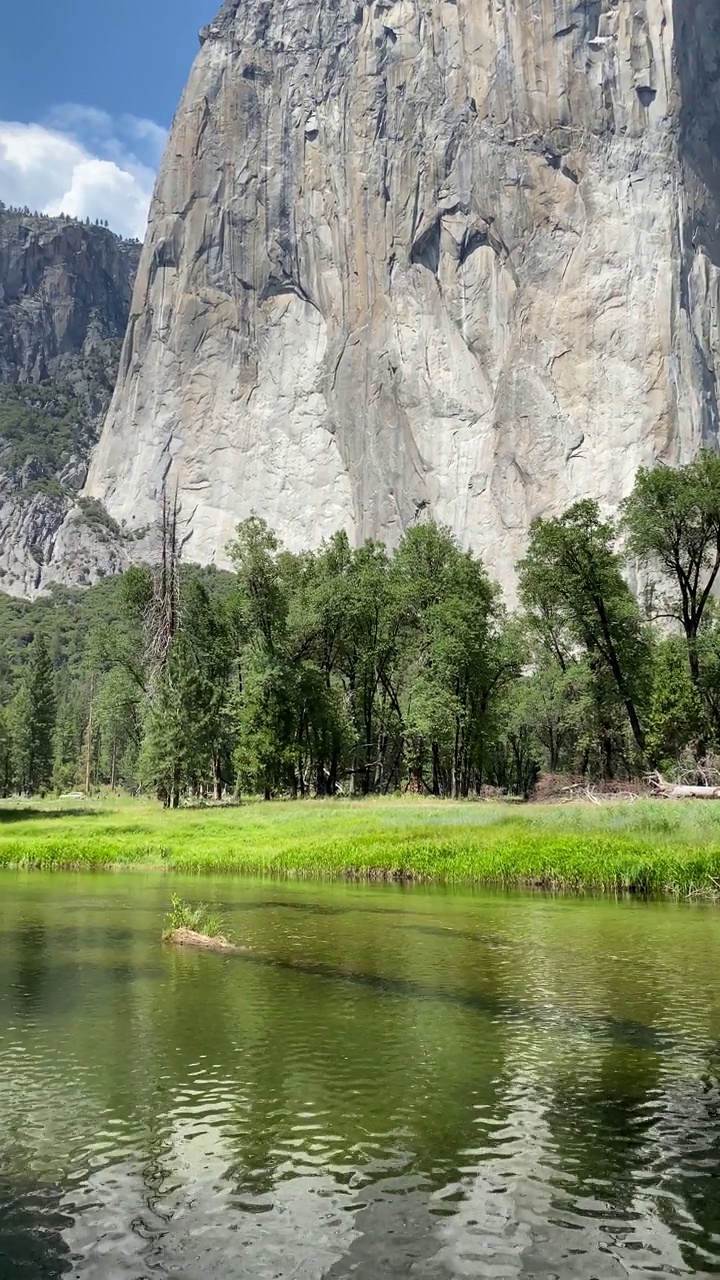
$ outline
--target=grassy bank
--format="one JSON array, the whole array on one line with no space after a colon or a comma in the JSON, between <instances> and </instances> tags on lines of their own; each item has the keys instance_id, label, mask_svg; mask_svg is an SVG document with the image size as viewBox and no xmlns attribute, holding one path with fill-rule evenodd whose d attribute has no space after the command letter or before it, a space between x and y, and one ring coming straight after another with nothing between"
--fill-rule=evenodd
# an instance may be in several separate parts
<instances>
[{"instance_id":1,"label":"grassy bank","mask_svg":"<svg viewBox=\"0 0 720 1280\"><path fill-rule=\"evenodd\" d=\"M97 869L112 867L164 868L187 872L227 872L315 877L401 878L453 883L534 884L557 888L682 894L713 893L720 889L720 804L652 801L629 804L542 806L437 803L417 799L357 802L252 803L237 809L164 812L152 803L111 799L93 804L45 803L31 807L8 803L0 805L0 868Z\"/></svg>"}]
</instances>

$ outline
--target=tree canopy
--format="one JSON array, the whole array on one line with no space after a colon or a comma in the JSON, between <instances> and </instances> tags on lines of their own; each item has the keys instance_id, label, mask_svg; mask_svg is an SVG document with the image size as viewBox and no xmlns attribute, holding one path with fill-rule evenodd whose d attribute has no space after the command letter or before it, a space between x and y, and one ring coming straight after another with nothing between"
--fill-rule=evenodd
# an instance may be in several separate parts
<instances>
[{"instance_id":1,"label":"tree canopy","mask_svg":"<svg viewBox=\"0 0 720 1280\"><path fill-rule=\"evenodd\" d=\"M592 500L579 501L559 516L534 521L518 572L521 608L510 615L478 555L460 545L449 530L429 522L410 527L394 552L374 540L354 548L343 531L315 550L292 554L256 515L240 524L228 549L231 571L179 564L177 505L167 504L159 564L140 567L83 592L57 589L31 603L0 596L0 790L30 792L101 786L147 789L172 806L184 796L369 794L405 788L453 798L479 794L488 786L526 796L542 770L594 778L634 777L651 767L671 768L720 748L720 613L713 597L720 567L720 459L705 453L686 468L642 470L617 522L606 518ZM627 584L645 573L649 587L636 596Z\"/></svg>"}]
</instances>

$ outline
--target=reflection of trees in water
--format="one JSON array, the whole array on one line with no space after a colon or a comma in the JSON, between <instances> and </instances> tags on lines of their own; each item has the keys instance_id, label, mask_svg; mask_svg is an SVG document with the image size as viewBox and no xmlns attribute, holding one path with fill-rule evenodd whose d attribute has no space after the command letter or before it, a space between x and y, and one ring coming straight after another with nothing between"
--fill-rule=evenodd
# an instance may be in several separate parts
<instances>
[{"instance_id":1,"label":"reflection of trees in water","mask_svg":"<svg viewBox=\"0 0 720 1280\"><path fill-rule=\"evenodd\" d=\"M62 1233L72 1225L73 1219L61 1206L63 1192L52 1184L44 1186L12 1172L20 1155L9 1142L3 1141L0 1147L0 1280L55 1280L72 1270L71 1253Z\"/></svg>"},{"instance_id":2,"label":"reflection of trees in water","mask_svg":"<svg viewBox=\"0 0 720 1280\"><path fill-rule=\"evenodd\" d=\"M591 1197L612 1204L613 1213L621 1217L632 1217L637 1188L636 1173L644 1164L643 1154L652 1120L653 1100L658 1098L662 1072L661 1060L653 1053L634 1051L611 1043L586 1046L579 1043L577 1061L558 1063L554 1080L548 1080L547 1121L559 1159L559 1167L574 1167L577 1195Z\"/></svg>"},{"instance_id":3,"label":"reflection of trees in water","mask_svg":"<svg viewBox=\"0 0 720 1280\"><path fill-rule=\"evenodd\" d=\"M11 988L14 1005L18 1013L28 1015L36 1013L42 1005L49 972L47 929L42 918L23 917L18 924L15 936L16 969Z\"/></svg>"},{"instance_id":4,"label":"reflection of trees in water","mask_svg":"<svg viewBox=\"0 0 720 1280\"><path fill-rule=\"evenodd\" d=\"M476 1088L502 1068L502 1037L498 1029L483 1028L482 1071L469 1052L478 1029L474 1010L446 1009L441 999L407 999L407 985L385 981L373 974L379 953L359 955L347 947L341 968L312 972L309 967L220 961L213 975L213 1000L208 1000L207 957L178 957L177 971L183 971L173 1018L175 1043L193 1027L193 1048L206 1047L210 1061L228 1066L237 1083L235 1099L222 1118L222 1128L233 1157L227 1177L236 1185L238 1197L270 1194L278 1179L313 1174L323 1161L339 1185L401 1170L410 1163L429 1177L441 1177L468 1128ZM169 1024L159 1004L152 1020L156 1033L165 1036Z\"/></svg>"},{"instance_id":5,"label":"reflection of trees in water","mask_svg":"<svg viewBox=\"0 0 720 1280\"><path fill-rule=\"evenodd\" d=\"M495 1232L498 1262L506 1265L508 1275L542 1273L553 1264L561 1275L625 1276L629 1269L652 1274L666 1267L703 1275L720 1271L720 1204L711 1189L720 1164L720 1130L717 1085L705 1086L698 1077L682 1075L679 1062L609 1041L560 1041L552 1058L536 1054L526 1036L520 1038L516 1056L509 1050L509 1072L484 1135L472 1150L477 1171L463 1180L464 1199L445 1230L452 1264L479 1228L486 1249Z\"/></svg>"},{"instance_id":6,"label":"reflection of trees in water","mask_svg":"<svg viewBox=\"0 0 720 1280\"><path fill-rule=\"evenodd\" d=\"M720 1175L720 1091L716 1075L702 1078L667 1080L661 1095L655 1100L655 1118L640 1159L640 1167L645 1169L645 1181L653 1185L662 1219L682 1240L682 1253L685 1264L696 1274L718 1274L720 1270L720 1195L717 1186Z\"/></svg>"}]
</instances>

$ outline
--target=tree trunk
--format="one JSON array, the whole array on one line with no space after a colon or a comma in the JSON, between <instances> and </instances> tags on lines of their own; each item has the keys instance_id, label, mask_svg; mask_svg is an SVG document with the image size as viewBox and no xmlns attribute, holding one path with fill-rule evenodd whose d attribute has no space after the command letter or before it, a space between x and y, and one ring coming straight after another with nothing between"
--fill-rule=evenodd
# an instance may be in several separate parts
<instances>
[{"instance_id":1,"label":"tree trunk","mask_svg":"<svg viewBox=\"0 0 720 1280\"><path fill-rule=\"evenodd\" d=\"M596 605L607 650L607 655L616 685L625 705L634 737L641 754L645 756L646 748L645 737L634 702L627 691L624 676L618 659L605 610L604 600L596 600Z\"/></svg>"},{"instance_id":2,"label":"tree trunk","mask_svg":"<svg viewBox=\"0 0 720 1280\"><path fill-rule=\"evenodd\" d=\"M460 775L460 730L459 723L456 721L451 778L451 797L454 801L459 798Z\"/></svg>"},{"instance_id":3,"label":"tree trunk","mask_svg":"<svg viewBox=\"0 0 720 1280\"><path fill-rule=\"evenodd\" d=\"M603 771L605 780L610 781L614 777L613 764L613 751L611 738L607 735L604 735L602 741L602 750L604 766Z\"/></svg>"},{"instance_id":4,"label":"tree trunk","mask_svg":"<svg viewBox=\"0 0 720 1280\"><path fill-rule=\"evenodd\" d=\"M439 745L437 741L433 741L432 746L433 776L432 789L433 795L438 796L441 794L441 777L439 755Z\"/></svg>"},{"instance_id":5,"label":"tree trunk","mask_svg":"<svg viewBox=\"0 0 720 1280\"><path fill-rule=\"evenodd\" d=\"M89 716L87 730L86 776L85 785L85 792L89 795L91 780L91 768L93 724L94 679L91 675L90 690L90 697Z\"/></svg>"}]
</instances>

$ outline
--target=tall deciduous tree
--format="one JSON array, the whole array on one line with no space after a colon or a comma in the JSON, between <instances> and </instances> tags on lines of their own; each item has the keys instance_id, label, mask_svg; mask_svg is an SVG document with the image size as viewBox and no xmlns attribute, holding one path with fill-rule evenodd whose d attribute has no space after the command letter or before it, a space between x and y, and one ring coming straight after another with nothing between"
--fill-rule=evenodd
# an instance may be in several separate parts
<instances>
[{"instance_id":1,"label":"tall deciduous tree","mask_svg":"<svg viewBox=\"0 0 720 1280\"><path fill-rule=\"evenodd\" d=\"M284 636L288 609L288 600L282 573L283 566L278 539L262 519L252 516L238 526L235 540L228 545L227 550L237 572L243 624L248 635L259 634L268 653L272 654L281 645Z\"/></svg>"},{"instance_id":2,"label":"tall deciduous tree","mask_svg":"<svg viewBox=\"0 0 720 1280\"><path fill-rule=\"evenodd\" d=\"M473 783L479 783L493 730L492 710L506 682L519 671L518 653L505 626L497 588L491 582L481 562L470 552L462 552L450 531L430 524L414 526L404 538L391 567L403 623L400 679L407 690L400 704L416 755L416 778L423 780L419 755L431 754L433 765L433 790L438 790L438 779L447 776L449 793L455 797L467 795Z\"/></svg>"},{"instance_id":3,"label":"tall deciduous tree","mask_svg":"<svg viewBox=\"0 0 720 1280\"><path fill-rule=\"evenodd\" d=\"M562 664L580 650L585 652L598 670L605 668L625 709L638 750L644 755L646 745L640 710L643 678L649 666L647 646L637 605L621 572L621 560L614 548L617 533L612 523L601 520L597 502L587 499L574 505L559 518L533 521L528 552L518 566L522 601L538 630L544 632Z\"/></svg>"},{"instance_id":4,"label":"tall deciduous tree","mask_svg":"<svg viewBox=\"0 0 720 1280\"><path fill-rule=\"evenodd\" d=\"M686 641L691 675L694 684L699 690L701 682L698 640L702 624L720 569L720 455L704 450L692 464L676 469L663 466L639 470L632 494L623 505L623 521L628 534L628 551L647 567L657 568L671 584L673 591L669 610L682 626Z\"/></svg>"}]
</instances>

